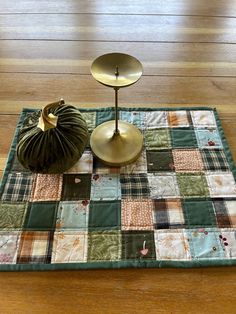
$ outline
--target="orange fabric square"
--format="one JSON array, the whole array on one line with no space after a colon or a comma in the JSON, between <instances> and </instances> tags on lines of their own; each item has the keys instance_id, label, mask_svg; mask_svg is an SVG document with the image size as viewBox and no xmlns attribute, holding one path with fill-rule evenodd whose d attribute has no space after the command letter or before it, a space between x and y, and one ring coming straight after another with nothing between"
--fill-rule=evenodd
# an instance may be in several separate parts
<instances>
[{"instance_id":1,"label":"orange fabric square","mask_svg":"<svg viewBox=\"0 0 236 314\"><path fill-rule=\"evenodd\" d=\"M198 172L203 170L203 164L201 156L199 150L193 149L180 149L178 150L173 150L173 156L175 171L178 172Z\"/></svg>"}]
</instances>

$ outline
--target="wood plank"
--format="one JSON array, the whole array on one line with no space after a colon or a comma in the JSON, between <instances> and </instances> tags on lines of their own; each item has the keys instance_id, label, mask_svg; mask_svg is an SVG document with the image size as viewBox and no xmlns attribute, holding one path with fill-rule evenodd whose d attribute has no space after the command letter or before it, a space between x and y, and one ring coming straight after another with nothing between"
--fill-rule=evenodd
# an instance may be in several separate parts
<instances>
[{"instance_id":1,"label":"wood plank","mask_svg":"<svg viewBox=\"0 0 236 314\"><path fill-rule=\"evenodd\" d=\"M95 106L110 105L114 106L114 93L112 89L103 86L95 81L91 75L47 74L16 73L13 75L10 73L0 74L1 88L0 99L1 103L0 108L0 112L5 113L18 113L27 101L32 107L38 107L37 103L40 101L46 103L62 97L68 102L75 102L80 106L85 106L92 103ZM119 94L120 100L120 105L135 104L135 105L166 104L193 104L208 105L212 104L225 105L234 105L236 97L236 78L214 77L215 78L193 77L168 77L144 76L135 85L122 89ZM18 102L17 108L9 106L11 101Z\"/></svg>"},{"instance_id":2,"label":"wood plank","mask_svg":"<svg viewBox=\"0 0 236 314\"><path fill-rule=\"evenodd\" d=\"M0 0L1 13L98 13L125 14L129 13L134 14L159 14L190 15L235 16L236 8L236 0L227 1L229 0L213 0L209 1L201 0L196 1L182 0L173 1L173 0L158 1L142 0L121 0L117 1L103 0L59 0L61 1L53 0L42 0L38 1L32 0L23 0L19 1L9 0Z\"/></svg>"},{"instance_id":3,"label":"wood plank","mask_svg":"<svg viewBox=\"0 0 236 314\"><path fill-rule=\"evenodd\" d=\"M200 44L192 43L141 43L100 42L46 41L40 41L22 40L16 41L6 40L1 42L0 61L0 72L29 72L52 73L61 73L90 74L90 67L93 60L98 56L107 53L117 51L134 55L142 62L144 69L144 75L167 75L190 76L236 76L236 44L212 44L204 43Z\"/></svg>"},{"instance_id":4,"label":"wood plank","mask_svg":"<svg viewBox=\"0 0 236 314\"><path fill-rule=\"evenodd\" d=\"M100 15L88 14L84 15L68 14L61 15L59 14L36 14L32 16L28 14L12 15L0 15L0 39L31 39L58 40L111 41L121 41L152 42L156 41L165 42L201 42L236 43L236 18L228 18L228 19L216 17L164 16L140 15L131 15L127 16L121 15Z\"/></svg>"}]
</instances>

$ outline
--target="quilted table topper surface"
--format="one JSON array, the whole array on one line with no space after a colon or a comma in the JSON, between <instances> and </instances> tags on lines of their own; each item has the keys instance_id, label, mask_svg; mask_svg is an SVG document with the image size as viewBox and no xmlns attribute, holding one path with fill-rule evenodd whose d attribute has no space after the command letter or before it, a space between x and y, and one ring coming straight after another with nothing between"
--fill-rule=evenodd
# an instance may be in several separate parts
<instances>
[{"instance_id":1,"label":"quilted table topper surface","mask_svg":"<svg viewBox=\"0 0 236 314\"><path fill-rule=\"evenodd\" d=\"M216 110L209 108L197 108L120 108L120 119L136 125L144 135L144 144L142 154L136 162L124 167L108 167L99 162L93 155L88 144L81 159L67 172L60 174L33 174L22 167L17 160L16 153L17 136L24 122L36 110L24 109L21 115L10 151L0 190L0 270L42 270L141 267L190 267L228 265L236 265L236 171ZM98 125L114 118L114 108L102 108L100 109L80 109L86 119L90 133Z\"/></svg>"}]
</instances>

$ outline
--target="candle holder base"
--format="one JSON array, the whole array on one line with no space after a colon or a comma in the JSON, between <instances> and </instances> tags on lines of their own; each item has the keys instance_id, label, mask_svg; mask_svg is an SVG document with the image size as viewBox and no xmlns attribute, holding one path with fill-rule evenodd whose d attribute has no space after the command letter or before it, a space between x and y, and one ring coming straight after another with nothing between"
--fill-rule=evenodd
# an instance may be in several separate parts
<instances>
[{"instance_id":1,"label":"candle holder base","mask_svg":"<svg viewBox=\"0 0 236 314\"><path fill-rule=\"evenodd\" d=\"M133 162L138 158L141 153L143 145L143 137L141 133L138 128L131 124L124 121L119 121L119 131L115 133L115 120L111 120L102 124L95 128L91 135L90 141L90 145L93 152L96 157L101 161L106 164L110 166L123 166L129 164Z\"/></svg>"}]
</instances>

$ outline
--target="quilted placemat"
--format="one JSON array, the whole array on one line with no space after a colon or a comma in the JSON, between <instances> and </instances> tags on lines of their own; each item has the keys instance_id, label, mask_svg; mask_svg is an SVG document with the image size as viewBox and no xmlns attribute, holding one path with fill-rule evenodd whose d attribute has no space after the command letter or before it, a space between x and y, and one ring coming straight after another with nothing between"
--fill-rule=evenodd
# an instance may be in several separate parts
<instances>
[{"instance_id":1,"label":"quilted placemat","mask_svg":"<svg viewBox=\"0 0 236 314\"><path fill-rule=\"evenodd\" d=\"M33 174L24 169L17 160L16 153L17 135L26 117L35 110L31 109L23 109L9 155L0 190L0 270L42 270L141 267L191 267L225 265L236 265L236 170L216 110L202 108L120 108L120 118L137 126L144 135L144 146L140 158L133 164L119 168L105 166L94 158L88 145L82 157L75 166L65 173L53 175ZM81 109L91 132L97 125L114 118L114 108Z\"/></svg>"}]
</instances>

